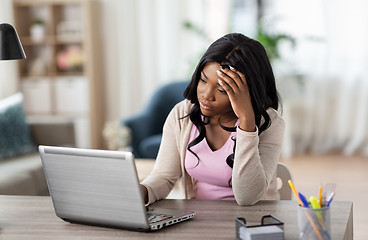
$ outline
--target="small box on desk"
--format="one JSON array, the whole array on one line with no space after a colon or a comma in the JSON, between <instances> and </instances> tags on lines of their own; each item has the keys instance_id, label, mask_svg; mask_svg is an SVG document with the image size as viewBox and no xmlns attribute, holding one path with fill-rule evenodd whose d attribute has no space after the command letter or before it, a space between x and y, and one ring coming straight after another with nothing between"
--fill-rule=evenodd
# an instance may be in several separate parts
<instances>
[{"instance_id":1,"label":"small box on desk","mask_svg":"<svg viewBox=\"0 0 368 240\"><path fill-rule=\"evenodd\" d=\"M244 218L235 218L236 224L236 239L239 240L284 240L283 222L279 220L271 215L262 216L261 225L247 226Z\"/></svg>"}]
</instances>

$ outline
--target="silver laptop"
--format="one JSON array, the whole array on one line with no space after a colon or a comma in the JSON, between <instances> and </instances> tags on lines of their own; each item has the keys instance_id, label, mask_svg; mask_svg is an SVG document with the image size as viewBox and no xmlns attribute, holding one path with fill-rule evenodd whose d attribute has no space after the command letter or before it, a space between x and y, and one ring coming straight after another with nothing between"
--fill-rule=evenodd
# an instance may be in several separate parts
<instances>
[{"instance_id":1,"label":"silver laptop","mask_svg":"<svg viewBox=\"0 0 368 240\"><path fill-rule=\"evenodd\" d=\"M69 222L127 229L139 231L144 231L157 230L162 228L194 217L195 212L185 212L167 209L146 209L143 198L136 170L133 153L128 152L72 148L44 146L39 146L39 150L49 190L53 203L56 215L62 219Z\"/></svg>"}]
</instances>

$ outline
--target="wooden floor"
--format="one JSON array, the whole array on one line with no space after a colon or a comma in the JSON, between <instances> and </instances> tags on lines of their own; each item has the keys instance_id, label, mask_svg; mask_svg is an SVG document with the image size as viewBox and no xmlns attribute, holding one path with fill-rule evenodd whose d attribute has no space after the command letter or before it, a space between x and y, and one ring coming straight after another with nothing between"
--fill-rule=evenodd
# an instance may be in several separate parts
<instances>
[{"instance_id":1,"label":"wooden floor","mask_svg":"<svg viewBox=\"0 0 368 240\"><path fill-rule=\"evenodd\" d=\"M353 201L354 240L363 240L368 239L368 233L366 228L368 225L368 157L356 156L345 156L337 154L331 154L329 155L302 155L294 156L289 159L282 159L279 161L286 164L292 170L294 184L297 190L308 196L313 195L318 195L318 188L320 183L327 183L332 182L337 184L334 200L341 200Z\"/></svg>"},{"instance_id":2,"label":"wooden floor","mask_svg":"<svg viewBox=\"0 0 368 240\"><path fill-rule=\"evenodd\" d=\"M368 234L365 228L368 224L368 157L356 156L345 156L338 154L330 154L328 155L296 155L289 159L280 159L280 162L285 163L291 170L295 187L301 192L308 197L312 195L318 196L318 190L320 183L337 183L335 200L346 201L353 201L354 240L363 240L368 239ZM169 196L169 198L183 198L183 192L178 184Z\"/></svg>"}]
</instances>

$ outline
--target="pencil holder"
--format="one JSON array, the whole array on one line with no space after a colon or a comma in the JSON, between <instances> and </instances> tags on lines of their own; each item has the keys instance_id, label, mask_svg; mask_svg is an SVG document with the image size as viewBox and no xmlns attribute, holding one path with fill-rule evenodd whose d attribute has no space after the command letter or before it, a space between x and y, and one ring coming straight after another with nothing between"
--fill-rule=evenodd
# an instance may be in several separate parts
<instances>
[{"instance_id":1,"label":"pencil holder","mask_svg":"<svg viewBox=\"0 0 368 240\"><path fill-rule=\"evenodd\" d=\"M299 239L318 240L331 240L331 230L330 211L330 207L325 207L317 209L310 208L298 206L298 219Z\"/></svg>"}]
</instances>

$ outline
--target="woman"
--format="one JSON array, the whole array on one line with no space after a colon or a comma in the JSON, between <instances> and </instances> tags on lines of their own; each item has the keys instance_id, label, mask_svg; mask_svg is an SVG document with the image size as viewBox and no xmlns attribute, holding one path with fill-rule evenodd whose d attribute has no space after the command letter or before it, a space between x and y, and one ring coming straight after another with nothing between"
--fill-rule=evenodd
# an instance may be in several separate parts
<instances>
[{"instance_id":1,"label":"woman","mask_svg":"<svg viewBox=\"0 0 368 240\"><path fill-rule=\"evenodd\" d=\"M233 33L224 36L211 44L201 59L184 94L185 100L177 104L170 113L164 125L162 141L153 171L141 184L146 203L150 204L167 196L174 186L178 178L182 175L186 198L209 199L235 199L239 205L251 205L261 200L275 200L279 199L276 180L276 168L281 151L284 129L284 122L277 112L279 104L279 99L271 66L265 50L260 43L241 34Z\"/></svg>"}]
</instances>

